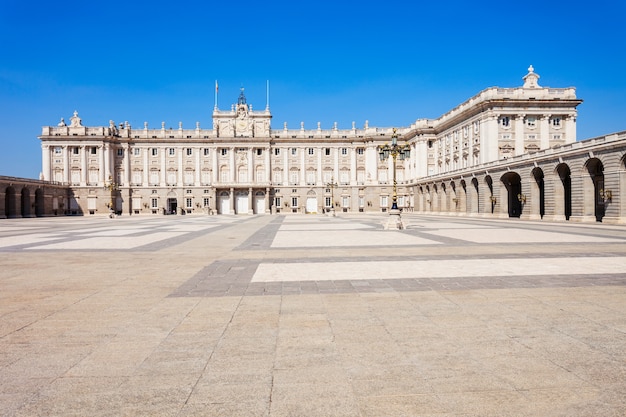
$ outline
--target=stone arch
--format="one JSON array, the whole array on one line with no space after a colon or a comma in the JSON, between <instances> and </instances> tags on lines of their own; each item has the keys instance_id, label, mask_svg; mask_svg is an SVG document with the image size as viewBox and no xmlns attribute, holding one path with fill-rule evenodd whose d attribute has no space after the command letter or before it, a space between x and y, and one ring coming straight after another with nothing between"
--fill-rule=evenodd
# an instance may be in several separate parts
<instances>
[{"instance_id":1,"label":"stone arch","mask_svg":"<svg viewBox=\"0 0 626 417\"><path fill-rule=\"evenodd\" d=\"M453 212L457 212L458 210L459 204L459 200L457 194L456 188L456 184L454 180L453 180L449 182L449 187L450 211Z\"/></svg>"},{"instance_id":2,"label":"stone arch","mask_svg":"<svg viewBox=\"0 0 626 417\"><path fill-rule=\"evenodd\" d=\"M24 217L30 217L31 213L30 192L30 191L27 186L21 189L21 216Z\"/></svg>"},{"instance_id":3,"label":"stone arch","mask_svg":"<svg viewBox=\"0 0 626 417\"><path fill-rule=\"evenodd\" d=\"M44 216L45 212L44 203L44 193L43 189L39 188L37 188L35 192L35 216L40 217Z\"/></svg>"},{"instance_id":4,"label":"stone arch","mask_svg":"<svg viewBox=\"0 0 626 417\"><path fill-rule=\"evenodd\" d=\"M431 194L431 211L435 212L439 212L439 189L437 185L438 184L433 184Z\"/></svg>"},{"instance_id":5,"label":"stone arch","mask_svg":"<svg viewBox=\"0 0 626 417\"><path fill-rule=\"evenodd\" d=\"M486 175L484 179L484 181L489 191L488 201L489 213L493 214L494 213L497 202L497 198L494 196L493 181L492 177L490 175Z\"/></svg>"},{"instance_id":6,"label":"stone arch","mask_svg":"<svg viewBox=\"0 0 626 417\"><path fill-rule=\"evenodd\" d=\"M16 195L15 190L12 186L8 186L5 191L5 214L7 218L13 218L17 217Z\"/></svg>"},{"instance_id":7,"label":"stone arch","mask_svg":"<svg viewBox=\"0 0 626 417\"><path fill-rule=\"evenodd\" d=\"M542 169L538 167L536 167L531 171L531 175L534 180L535 181L531 181L530 197L531 201L531 216L539 216L539 218L543 218L545 214L545 190L544 173Z\"/></svg>"},{"instance_id":8,"label":"stone arch","mask_svg":"<svg viewBox=\"0 0 626 417\"><path fill-rule=\"evenodd\" d=\"M458 189L459 199L459 211L464 215L468 214L467 213L467 184L465 179L461 179L460 182L460 188Z\"/></svg>"},{"instance_id":9,"label":"stone arch","mask_svg":"<svg viewBox=\"0 0 626 417\"><path fill-rule=\"evenodd\" d=\"M502 209L508 211L508 217L520 217L523 209L523 199L521 179L520 175L516 172L511 171L504 174L500 179L504 186L504 190L500 197Z\"/></svg>"},{"instance_id":10,"label":"stone arch","mask_svg":"<svg viewBox=\"0 0 626 417\"><path fill-rule=\"evenodd\" d=\"M475 177L471 179L471 184L469 198L469 203L470 213L474 214L478 214L480 211L480 207L479 203L480 199L478 179Z\"/></svg>"},{"instance_id":11,"label":"stone arch","mask_svg":"<svg viewBox=\"0 0 626 417\"><path fill-rule=\"evenodd\" d=\"M583 183L583 204L586 212L588 208L593 207L593 214L595 217L596 221L601 222L605 214L604 185L604 166L601 160L597 158L591 158L586 161L584 167L588 175L582 175Z\"/></svg>"},{"instance_id":12,"label":"stone arch","mask_svg":"<svg viewBox=\"0 0 626 417\"><path fill-rule=\"evenodd\" d=\"M445 212L449 211L448 206L448 194L445 182L440 183L440 205L439 207L441 212Z\"/></svg>"},{"instance_id":13,"label":"stone arch","mask_svg":"<svg viewBox=\"0 0 626 417\"><path fill-rule=\"evenodd\" d=\"M559 163L555 169L555 176L559 179L554 181L555 184L553 192L554 210L554 215L557 220L562 219L569 220L572 214L572 183L570 167L565 163Z\"/></svg>"}]
</instances>

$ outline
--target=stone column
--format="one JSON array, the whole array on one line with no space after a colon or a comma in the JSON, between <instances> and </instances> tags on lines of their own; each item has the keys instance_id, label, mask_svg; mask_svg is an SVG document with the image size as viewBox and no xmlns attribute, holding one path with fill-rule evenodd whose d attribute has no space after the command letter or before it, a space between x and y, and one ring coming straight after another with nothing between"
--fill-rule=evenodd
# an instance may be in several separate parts
<instances>
[{"instance_id":1,"label":"stone column","mask_svg":"<svg viewBox=\"0 0 626 417\"><path fill-rule=\"evenodd\" d=\"M82 186L86 186L88 181L88 160L87 149L84 145L79 147L79 154L81 170L80 185Z\"/></svg>"},{"instance_id":2,"label":"stone column","mask_svg":"<svg viewBox=\"0 0 626 417\"><path fill-rule=\"evenodd\" d=\"M149 184L149 177L150 173L149 162L149 156L150 148L144 148L142 149L143 153L143 176L142 180L143 182L142 186L148 186Z\"/></svg>"},{"instance_id":3,"label":"stone column","mask_svg":"<svg viewBox=\"0 0 626 417\"><path fill-rule=\"evenodd\" d=\"M288 185L290 180L289 178L290 174L289 169L289 148L283 148L283 154L284 159L283 164L283 170L282 183L283 187Z\"/></svg>"},{"instance_id":4,"label":"stone column","mask_svg":"<svg viewBox=\"0 0 626 417\"><path fill-rule=\"evenodd\" d=\"M348 151L350 154L350 184L353 186L357 184L357 167L356 152L354 148L355 147L348 147Z\"/></svg>"},{"instance_id":5,"label":"stone column","mask_svg":"<svg viewBox=\"0 0 626 417\"><path fill-rule=\"evenodd\" d=\"M318 186L322 184L324 184L323 177L322 166L322 157L323 149L322 147L318 147L317 149L316 147L317 155L317 168L316 179L316 183Z\"/></svg>"},{"instance_id":6,"label":"stone column","mask_svg":"<svg viewBox=\"0 0 626 417\"><path fill-rule=\"evenodd\" d=\"M104 143L103 149L104 157L104 168L105 172L104 173L105 181L109 181L110 177L115 183L116 179L112 177L111 164L112 159L111 154L111 147L109 143Z\"/></svg>"},{"instance_id":7,"label":"stone column","mask_svg":"<svg viewBox=\"0 0 626 417\"><path fill-rule=\"evenodd\" d=\"M524 121L525 115L523 114L519 114L515 117L514 122L515 148L515 155L521 155L525 153L524 144L525 140L524 133L524 125L525 119ZM496 135L496 143L499 138Z\"/></svg>"},{"instance_id":8,"label":"stone column","mask_svg":"<svg viewBox=\"0 0 626 417\"><path fill-rule=\"evenodd\" d=\"M66 183L70 183L70 174L69 153L69 148L66 144L62 147L63 157L63 182Z\"/></svg>"},{"instance_id":9,"label":"stone column","mask_svg":"<svg viewBox=\"0 0 626 417\"><path fill-rule=\"evenodd\" d=\"M99 185L103 186L108 178L109 177L105 175L108 170L106 167L106 163L108 162L108 158L105 158L105 150L103 145L99 146L98 145L99 161Z\"/></svg>"},{"instance_id":10,"label":"stone column","mask_svg":"<svg viewBox=\"0 0 626 417\"><path fill-rule=\"evenodd\" d=\"M306 184L306 155L305 155L308 151L306 147L301 148L300 164L300 168L299 173L300 173L299 184L300 185L302 186Z\"/></svg>"},{"instance_id":11,"label":"stone column","mask_svg":"<svg viewBox=\"0 0 626 417\"><path fill-rule=\"evenodd\" d=\"M551 115L547 114L540 117L539 125L540 145L540 149L546 149L550 148L550 133L549 124L550 116Z\"/></svg>"},{"instance_id":12,"label":"stone column","mask_svg":"<svg viewBox=\"0 0 626 417\"><path fill-rule=\"evenodd\" d=\"M248 168L247 166L248 173L247 183L253 183L255 178L254 175L255 174L254 169L254 155L253 148L249 147L247 151L248 163Z\"/></svg>"},{"instance_id":13,"label":"stone column","mask_svg":"<svg viewBox=\"0 0 626 417\"><path fill-rule=\"evenodd\" d=\"M252 215L253 214L254 214L254 203L253 189L250 187L248 190L248 202L249 200L248 209L248 214Z\"/></svg>"},{"instance_id":14,"label":"stone column","mask_svg":"<svg viewBox=\"0 0 626 417\"><path fill-rule=\"evenodd\" d=\"M229 168L230 182L232 183L236 183L237 178L236 177L236 161L235 154L236 148L234 147L230 147L229 150Z\"/></svg>"},{"instance_id":15,"label":"stone column","mask_svg":"<svg viewBox=\"0 0 626 417\"><path fill-rule=\"evenodd\" d=\"M124 169L125 173L124 174L125 178L124 179L124 185L129 187L130 186L131 178L131 167L130 160L131 156L130 154L131 150L129 144L127 143L123 145L124 155Z\"/></svg>"},{"instance_id":16,"label":"stone column","mask_svg":"<svg viewBox=\"0 0 626 417\"><path fill-rule=\"evenodd\" d=\"M194 185L196 186L200 186L201 184L201 158L202 148L198 147L194 149L196 153L195 158L195 172Z\"/></svg>"},{"instance_id":17,"label":"stone column","mask_svg":"<svg viewBox=\"0 0 626 417\"><path fill-rule=\"evenodd\" d=\"M235 194L234 189L232 186L229 190L230 196L230 207L229 209L230 213L228 214L235 214Z\"/></svg>"},{"instance_id":18,"label":"stone column","mask_svg":"<svg viewBox=\"0 0 626 417\"><path fill-rule=\"evenodd\" d=\"M161 154L161 159L160 174L160 185L161 187L165 187L167 183L166 184L167 169L166 158L167 148L163 147L159 149L159 150Z\"/></svg>"},{"instance_id":19,"label":"stone column","mask_svg":"<svg viewBox=\"0 0 626 417\"><path fill-rule=\"evenodd\" d=\"M49 145L42 145L42 173L43 179L47 181L51 181L51 162L50 149Z\"/></svg>"},{"instance_id":20,"label":"stone column","mask_svg":"<svg viewBox=\"0 0 626 417\"><path fill-rule=\"evenodd\" d=\"M177 175L177 183L178 187L183 187L184 185L184 170L183 155L185 151L185 148L179 146L177 150L178 150L178 158Z\"/></svg>"}]
</instances>

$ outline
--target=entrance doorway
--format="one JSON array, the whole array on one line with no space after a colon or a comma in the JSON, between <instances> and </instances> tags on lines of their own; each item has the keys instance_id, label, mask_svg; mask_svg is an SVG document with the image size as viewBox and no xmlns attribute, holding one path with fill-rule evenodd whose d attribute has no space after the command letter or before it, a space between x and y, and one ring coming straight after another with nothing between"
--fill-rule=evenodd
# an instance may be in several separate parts
<instances>
[{"instance_id":1,"label":"entrance doorway","mask_svg":"<svg viewBox=\"0 0 626 417\"><path fill-rule=\"evenodd\" d=\"M229 193L224 191L219 194L218 199L218 204L219 214L230 214L230 197Z\"/></svg>"},{"instance_id":2,"label":"entrance doorway","mask_svg":"<svg viewBox=\"0 0 626 417\"><path fill-rule=\"evenodd\" d=\"M236 195L236 214L248 214L249 206L248 192L237 192Z\"/></svg>"},{"instance_id":3,"label":"entrance doorway","mask_svg":"<svg viewBox=\"0 0 626 417\"><path fill-rule=\"evenodd\" d=\"M167 214L176 214L177 212L177 199L175 198L168 198L167 201Z\"/></svg>"},{"instance_id":4,"label":"entrance doorway","mask_svg":"<svg viewBox=\"0 0 626 417\"><path fill-rule=\"evenodd\" d=\"M261 191L260 191L255 194L254 209L255 214L264 214L265 212L265 193Z\"/></svg>"}]
</instances>

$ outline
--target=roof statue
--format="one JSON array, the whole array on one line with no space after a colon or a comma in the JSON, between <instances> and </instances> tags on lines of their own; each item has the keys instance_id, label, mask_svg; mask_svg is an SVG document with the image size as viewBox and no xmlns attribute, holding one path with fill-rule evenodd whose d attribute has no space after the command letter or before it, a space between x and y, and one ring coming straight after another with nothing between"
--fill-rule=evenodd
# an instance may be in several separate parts
<instances>
[{"instance_id":1,"label":"roof statue","mask_svg":"<svg viewBox=\"0 0 626 417\"><path fill-rule=\"evenodd\" d=\"M71 121L70 127L78 127L82 126L82 121L80 117L78 117L78 112L75 110L72 117L70 119L70 123Z\"/></svg>"},{"instance_id":2,"label":"roof statue","mask_svg":"<svg viewBox=\"0 0 626 417\"><path fill-rule=\"evenodd\" d=\"M523 88L540 88L539 84L538 83L538 79L541 77L533 71L535 70L531 64L528 69L528 71L529 71L527 75L523 77L524 83Z\"/></svg>"},{"instance_id":3,"label":"roof statue","mask_svg":"<svg viewBox=\"0 0 626 417\"><path fill-rule=\"evenodd\" d=\"M244 89L245 88L241 87L241 91L238 100L238 105L245 105L246 103L246 98L244 94Z\"/></svg>"}]
</instances>

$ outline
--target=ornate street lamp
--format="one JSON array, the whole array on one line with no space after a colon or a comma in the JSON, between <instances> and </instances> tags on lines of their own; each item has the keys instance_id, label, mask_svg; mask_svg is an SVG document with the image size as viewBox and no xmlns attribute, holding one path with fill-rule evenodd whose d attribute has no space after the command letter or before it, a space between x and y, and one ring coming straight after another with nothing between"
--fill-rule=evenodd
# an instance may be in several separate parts
<instances>
[{"instance_id":1,"label":"ornate street lamp","mask_svg":"<svg viewBox=\"0 0 626 417\"><path fill-rule=\"evenodd\" d=\"M109 216L112 219L115 215L115 209L114 200L115 194L119 189L119 184L113 182L112 176L109 176L108 182L104 184L104 189L109 191L110 193L110 202L106 204L110 211Z\"/></svg>"},{"instance_id":2,"label":"ornate street lamp","mask_svg":"<svg viewBox=\"0 0 626 417\"><path fill-rule=\"evenodd\" d=\"M389 213L391 217L389 219L386 226L386 229L404 229L400 215L400 211L397 205L397 190L396 169L397 159L403 160L410 157L410 146L407 144L400 145L397 143L398 139L397 129L393 128L392 143L378 146L379 157L381 161L387 161L390 155L391 155L393 162L393 187L392 206Z\"/></svg>"},{"instance_id":3,"label":"ornate street lamp","mask_svg":"<svg viewBox=\"0 0 626 417\"><path fill-rule=\"evenodd\" d=\"M334 181L334 177L331 177L331 182L326 184L326 187L331 189L331 208L329 212L329 216L335 216L334 199L334 189L339 185Z\"/></svg>"}]
</instances>

